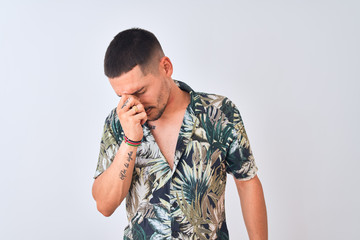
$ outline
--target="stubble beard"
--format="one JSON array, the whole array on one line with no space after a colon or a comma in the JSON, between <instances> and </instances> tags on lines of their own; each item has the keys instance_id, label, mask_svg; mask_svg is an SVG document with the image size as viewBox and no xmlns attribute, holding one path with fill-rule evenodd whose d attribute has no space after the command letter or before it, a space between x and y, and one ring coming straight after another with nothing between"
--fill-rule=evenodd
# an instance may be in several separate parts
<instances>
[{"instance_id":1,"label":"stubble beard","mask_svg":"<svg viewBox=\"0 0 360 240\"><path fill-rule=\"evenodd\" d=\"M160 107L161 99L162 101L161 97L161 93L158 97L157 101L157 105L159 106L158 110L159 108L158 112L154 118L148 119L150 121L155 121L159 119L160 119L164 112L166 108L168 100L169 100L170 95L168 95L166 99L164 99L165 102L162 107ZM170 92L170 88L165 86L164 84L162 90L163 93L168 92ZM156 109L155 107L154 109Z\"/></svg>"},{"instance_id":2,"label":"stubble beard","mask_svg":"<svg viewBox=\"0 0 360 240\"><path fill-rule=\"evenodd\" d=\"M150 121L155 121L159 119L159 117L160 119L166 107L166 103L162 108L161 107L155 117L148 119Z\"/></svg>"}]
</instances>

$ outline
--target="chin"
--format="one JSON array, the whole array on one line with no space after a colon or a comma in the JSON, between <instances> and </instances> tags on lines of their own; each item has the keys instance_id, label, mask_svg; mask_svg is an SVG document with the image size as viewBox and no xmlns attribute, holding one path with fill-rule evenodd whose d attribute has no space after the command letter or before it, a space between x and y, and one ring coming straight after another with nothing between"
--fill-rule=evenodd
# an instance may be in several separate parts
<instances>
[{"instance_id":1,"label":"chin","mask_svg":"<svg viewBox=\"0 0 360 240\"><path fill-rule=\"evenodd\" d=\"M150 113L150 115L148 115L148 121L155 121L159 119L162 115L163 111L159 112L153 113L155 112Z\"/></svg>"},{"instance_id":2,"label":"chin","mask_svg":"<svg viewBox=\"0 0 360 240\"><path fill-rule=\"evenodd\" d=\"M147 120L150 121L154 121L158 120L161 116L156 116L152 117L151 115L149 116L148 116Z\"/></svg>"}]
</instances>

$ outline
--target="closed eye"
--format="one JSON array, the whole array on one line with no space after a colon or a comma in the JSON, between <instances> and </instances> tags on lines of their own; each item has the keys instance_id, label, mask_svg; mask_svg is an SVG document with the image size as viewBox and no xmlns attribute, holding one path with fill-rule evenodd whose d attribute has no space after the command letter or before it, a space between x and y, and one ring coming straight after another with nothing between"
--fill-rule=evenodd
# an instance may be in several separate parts
<instances>
[{"instance_id":1,"label":"closed eye","mask_svg":"<svg viewBox=\"0 0 360 240\"><path fill-rule=\"evenodd\" d=\"M143 88L145 87L142 88L134 93L134 95L141 95L145 93L147 91Z\"/></svg>"},{"instance_id":2,"label":"closed eye","mask_svg":"<svg viewBox=\"0 0 360 240\"><path fill-rule=\"evenodd\" d=\"M145 87L142 87L142 88L130 94L126 94L129 95L140 95L146 92ZM122 95L117 95L120 97L122 97Z\"/></svg>"}]
</instances>

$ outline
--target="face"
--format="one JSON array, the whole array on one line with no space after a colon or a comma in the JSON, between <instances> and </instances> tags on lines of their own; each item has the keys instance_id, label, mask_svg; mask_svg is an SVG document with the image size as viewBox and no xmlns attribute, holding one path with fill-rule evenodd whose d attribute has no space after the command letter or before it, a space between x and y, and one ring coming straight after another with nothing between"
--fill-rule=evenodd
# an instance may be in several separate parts
<instances>
[{"instance_id":1,"label":"face","mask_svg":"<svg viewBox=\"0 0 360 240\"><path fill-rule=\"evenodd\" d=\"M145 109L147 115L148 121L154 121L160 118L166 107L169 98L170 90L170 84L166 75L162 74L161 71L154 73L143 74L139 66L135 66L132 70L119 76L119 77L109 79L111 85L114 90L118 96L127 95L132 95L137 97L143 105Z\"/></svg>"}]
</instances>

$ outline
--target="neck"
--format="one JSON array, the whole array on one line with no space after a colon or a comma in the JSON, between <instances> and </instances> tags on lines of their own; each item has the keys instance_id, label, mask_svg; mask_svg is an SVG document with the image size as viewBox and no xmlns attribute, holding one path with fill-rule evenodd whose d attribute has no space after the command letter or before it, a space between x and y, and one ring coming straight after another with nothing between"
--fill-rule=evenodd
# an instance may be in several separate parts
<instances>
[{"instance_id":1,"label":"neck","mask_svg":"<svg viewBox=\"0 0 360 240\"><path fill-rule=\"evenodd\" d=\"M178 112L182 111L187 108L187 107L190 102L190 94L187 92L183 91L177 86L173 80L171 80L171 84L170 93L166 108L165 109L161 117L161 118L156 121L154 121L154 123L156 122L165 121L175 116Z\"/></svg>"}]
</instances>

